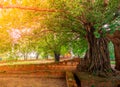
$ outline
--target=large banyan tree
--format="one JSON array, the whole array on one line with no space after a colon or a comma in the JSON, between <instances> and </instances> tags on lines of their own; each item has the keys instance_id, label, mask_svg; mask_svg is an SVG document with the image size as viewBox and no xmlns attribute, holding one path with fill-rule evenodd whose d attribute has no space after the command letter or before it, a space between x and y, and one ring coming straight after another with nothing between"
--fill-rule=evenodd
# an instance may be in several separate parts
<instances>
[{"instance_id":1,"label":"large banyan tree","mask_svg":"<svg viewBox=\"0 0 120 87\"><path fill-rule=\"evenodd\" d=\"M83 38L87 41L88 45L88 49L85 56L83 63L78 65L78 70L84 70L89 72L94 73L98 75L108 75L108 72L113 72L112 68L111 68L109 56L108 43L108 39L106 38L106 34L109 29L110 28L106 28L107 25L112 23L113 19L114 21L118 15L116 13L118 12L120 3L120 0L58 0L53 0L52 5L51 7L61 11L61 13L56 13L57 15L54 14L53 18L59 18L59 22L63 28L61 28L62 31L66 31L79 34L81 36L78 38Z\"/></svg>"}]
</instances>

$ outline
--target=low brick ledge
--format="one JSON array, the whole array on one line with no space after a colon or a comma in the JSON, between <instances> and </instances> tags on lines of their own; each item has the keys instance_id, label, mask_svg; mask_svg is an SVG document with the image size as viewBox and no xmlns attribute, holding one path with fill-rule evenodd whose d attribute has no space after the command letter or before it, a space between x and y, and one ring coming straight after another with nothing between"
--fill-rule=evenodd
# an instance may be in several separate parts
<instances>
[{"instance_id":1,"label":"low brick ledge","mask_svg":"<svg viewBox=\"0 0 120 87\"><path fill-rule=\"evenodd\" d=\"M50 71L54 70L67 71L74 71L75 70L78 63L79 63L79 59L76 60L75 58L74 60L70 60L64 61L58 63L54 63L42 64L37 64L23 65L8 65L0 66L0 72L4 72L15 71L32 71L47 70L52 70Z\"/></svg>"}]
</instances>

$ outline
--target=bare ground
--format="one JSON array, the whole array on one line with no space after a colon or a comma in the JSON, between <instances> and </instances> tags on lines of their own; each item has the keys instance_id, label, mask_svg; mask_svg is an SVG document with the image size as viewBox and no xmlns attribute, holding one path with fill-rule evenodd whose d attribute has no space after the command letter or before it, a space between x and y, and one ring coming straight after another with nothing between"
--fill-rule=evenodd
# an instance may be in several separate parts
<instances>
[{"instance_id":1,"label":"bare ground","mask_svg":"<svg viewBox=\"0 0 120 87\"><path fill-rule=\"evenodd\" d=\"M6 77L0 76L0 87L67 87L66 84L66 83L65 79L59 78L41 78L31 77L33 78L29 77Z\"/></svg>"}]
</instances>

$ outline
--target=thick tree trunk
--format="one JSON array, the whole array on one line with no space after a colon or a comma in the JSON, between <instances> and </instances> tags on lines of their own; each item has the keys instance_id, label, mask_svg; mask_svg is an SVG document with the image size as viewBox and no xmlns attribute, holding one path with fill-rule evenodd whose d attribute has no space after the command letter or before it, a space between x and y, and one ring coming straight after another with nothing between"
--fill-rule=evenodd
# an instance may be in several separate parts
<instances>
[{"instance_id":1,"label":"thick tree trunk","mask_svg":"<svg viewBox=\"0 0 120 87\"><path fill-rule=\"evenodd\" d=\"M113 74L113 71L110 64L109 53L108 46L108 42L106 38L105 37L95 38L93 31L89 31L87 34L88 46L88 51L86 53L84 60L83 59L82 63L79 64L78 67L79 70L83 71L86 70L84 71L90 72L97 75L102 76L107 76L108 74L111 75L112 72ZM84 70L82 70L83 68ZM109 73L110 71L111 73Z\"/></svg>"},{"instance_id":2,"label":"thick tree trunk","mask_svg":"<svg viewBox=\"0 0 120 87\"><path fill-rule=\"evenodd\" d=\"M120 31L118 30L117 29L113 35L108 35L108 38L112 41L114 45L115 59L116 64L115 65L115 69L120 70Z\"/></svg>"},{"instance_id":3,"label":"thick tree trunk","mask_svg":"<svg viewBox=\"0 0 120 87\"><path fill-rule=\"evenodd\" d=\"M39 53L36 53L36 59L37 61L39 57Z\"/></svg>"},{"instance_id":4,"label":"thick tree trunk","mask_svg":"<svg viewBox=\"0 0 120 87\"><path fill-rule=\"evenodd\" d=\"M25 52L24 56L24 60L27 60L27 56Z\"/></svg>"},{"instance_id":5,"label":"thick tree trunk","mask_svg":"<svg viewBox=\"0 0 120 87\"><path fill-rule=\"evenodd\" d=\"M59 62L60 60L60 53L54 52L55 62Z\"/></svg>"},{"instance_id":6,"label":"thick tree trunk","mask_svg":"<svg viewBox=\"0 0 120 87\"><path fill-rule=\"evenodd\" d=\"M120 44L114 44L115 57L116 64L115 65L115 69L120 70Z\"/></svg>"}]
</instances>

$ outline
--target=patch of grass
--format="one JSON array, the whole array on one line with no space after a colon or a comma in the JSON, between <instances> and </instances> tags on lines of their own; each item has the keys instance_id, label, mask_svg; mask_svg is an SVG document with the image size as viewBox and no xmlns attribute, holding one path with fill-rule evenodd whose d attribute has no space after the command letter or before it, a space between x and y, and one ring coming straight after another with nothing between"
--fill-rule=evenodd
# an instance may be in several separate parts
<instances>
[{"instance_id":1,"label":"patch of grass","mask_svg":"<svg viewBox=\"0 0 120 87\"><path fill-rule=\"evenodd\" d=\"M115 61L110 61L111 64L115 64Z\"/></svg>"}]
</instances>

